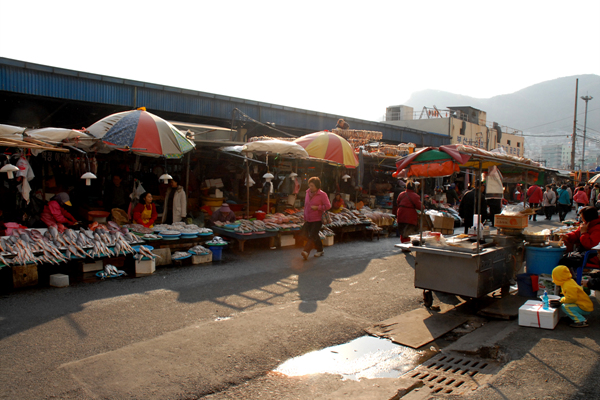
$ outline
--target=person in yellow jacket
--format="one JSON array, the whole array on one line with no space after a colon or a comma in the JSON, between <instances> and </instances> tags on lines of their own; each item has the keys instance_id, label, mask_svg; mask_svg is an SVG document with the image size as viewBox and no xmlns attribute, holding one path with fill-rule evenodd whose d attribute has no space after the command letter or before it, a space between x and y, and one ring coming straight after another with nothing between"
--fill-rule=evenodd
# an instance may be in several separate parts
<instances>
[{"instance_id":1,"label":"person in yellow jacket","mask_svg":"<svg viewBox=\"0 0 600 400\"><path fill-rule=\"evenodd\" d=\"M589 297L579 285L572 279L572 275L568 267L563 265L556 266L552 273L553 282L561 287L563 296L560 300L561 308L574 322L569 326L578 328L589 326L587 320L586 316L590 314L593 310L593 304Z\"/></svg>"}]
</instances>

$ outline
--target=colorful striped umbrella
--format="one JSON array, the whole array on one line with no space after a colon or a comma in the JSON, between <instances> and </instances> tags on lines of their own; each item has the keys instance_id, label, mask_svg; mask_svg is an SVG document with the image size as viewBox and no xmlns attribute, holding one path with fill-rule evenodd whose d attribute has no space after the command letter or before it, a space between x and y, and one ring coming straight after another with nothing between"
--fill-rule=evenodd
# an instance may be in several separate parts
<instances>
[{"instance_id":1,"label":"colorful striped umbrella","mask_svg":"<svg viewBox=\"0 0 600 400\"><path fill-rule=\"evenodd\" d=\"M95 137L101 139L108 146L115 149L127 151L132 151L136 154L157 157L180 158L195 147L194 143L186 138L184 134L167 121L140 108L140 109L112 114L98 121L86 130Z\"/></svg>"},{"instance_id":2,"label":"colorful striped umbrella","mask_svg":"<svg viewBox=\"0 0 600 400\"><path fill-rule=\"evenodd\" d=\"M304 147L308 154L312 157L331 161L343 165L348 168L354 168L358 166L358 160L354 152L352 145L346 140L340 136L328 131L320 131L300 137L294 141L296 143Z\"/></svg>"}]
</instances>

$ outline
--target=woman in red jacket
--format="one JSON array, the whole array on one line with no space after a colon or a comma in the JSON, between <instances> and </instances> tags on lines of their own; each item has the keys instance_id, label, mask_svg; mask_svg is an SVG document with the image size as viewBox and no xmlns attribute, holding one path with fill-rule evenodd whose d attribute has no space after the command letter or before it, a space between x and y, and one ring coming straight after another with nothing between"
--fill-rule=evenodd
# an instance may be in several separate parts
<instances>
[{"instance_id":1,"label":"woman in red jacket","mask_svg":"<svg viewBox=\"0 0 600 400\"><path fill-rule=\"evenodd\" d=\"M396 202L398 206L397 215L398 231L400 235L401 242L404 243L410 241L409 235L418 232L418 215L416 210L422 207L419 195L415 194L415 186L413 182L408 182L405 191L399 194Z\"/></svg>"},{"instance_id":2,"label":"woman in red jacket","mask_svg":"<svg viewBox=\"0 0 600 400\"><path fill-rule=\"evenodd\" d=\"M315 258L324 255L323 246L319 234L322 224L322 217L323 213L330 209L331 205L328 197L326 193L320 190L321 182L318 177L311 177L308 181L309 188L306 192L304 210L304 217L305 221L303 227L303 231L308 239L304 248L301 254L304 259L307 260L312 249L316 248Z\"/></svg>"},{"instance_id":3,"label":"woman in red jacket","mask_svg":"<svg viewBox=\"0 0 600 400\"><path fill-rule=\"evenodd\" d=\"M530 209L538 208L542 202L543 198L543 194L542 189L535 184L528 188L527 192L527 196L529 203ZM537 221L537 214L532 214L534 215L529 215L529 220Z\"/></svg>"},{"instance_id":4,"label":"woman in red jacket","mask_svg":"<svg viewBox=\"0 0 600 400\"><path fill-rule=\"evenodd\" d=\"M140 201L135 207L133 213L133 219L135 223L143 225L145 227L149 228L153 227L158 215L156 209L155 203L152 203L152 195L148 192L144 192L140 197Z\"/></svg>"},{"instance_id":5,"label":"woman in red jacket","mask_svg":"<svg viewBox=\"0 0 600 400\"><path fill-rule=\"evenodd\" d=\"M598 210L594 207L588 206L580 210L580 215L582 222L578 230L562 236L561 239L566 247L568 252L573 252L576 246L578 251L583 252L590 250L600 243L600 219L598 214ZM571 269L574 277L574 270L581 266L583 260L581 258L563 257L557 265L565 265ZM600 263L597 257L591 257L588 261L588 266L597 268Z\"/></svg>"}]
</instances>

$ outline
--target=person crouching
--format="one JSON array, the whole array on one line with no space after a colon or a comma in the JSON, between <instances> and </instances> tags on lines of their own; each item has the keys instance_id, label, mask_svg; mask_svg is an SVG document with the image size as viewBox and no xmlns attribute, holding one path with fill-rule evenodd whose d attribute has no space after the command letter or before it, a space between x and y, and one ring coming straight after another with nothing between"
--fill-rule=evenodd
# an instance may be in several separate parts
<instances>
[{"instance_id":1,"label":"person crouching","mask_svg":"<svg viewBox=\"0 0 600 400\"><path fill-rule=\"evenodd\" d=\"M563 265L556 266L552 273L552 279L555 284L561 287L563 297L559 300L554 300L560 302L561 308L569 317L573 322L569 326L579 328L589 326L586 318L593 310L593 304L589 297L579 285L572 279L572 275L568 267Z\"/></svg>"}]
</instances>

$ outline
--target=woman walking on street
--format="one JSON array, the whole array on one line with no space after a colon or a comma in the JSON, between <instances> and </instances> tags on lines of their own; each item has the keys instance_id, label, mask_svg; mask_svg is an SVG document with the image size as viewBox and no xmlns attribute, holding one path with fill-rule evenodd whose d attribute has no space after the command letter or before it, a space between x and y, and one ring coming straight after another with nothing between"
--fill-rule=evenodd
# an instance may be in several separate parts
<instances>
[{"instance_id":1,"label":"woman walking on street","mask_svg":"<svg viewBox=\"0 0 600 400\"><path fill-rule=\"evenodd\" d=\"M570 203L571 199L566 185L563 184L557 191L558 195L557 203L558 205L558 210L559 218L560 222L563 222L571 207Z\"/></svg>"},{"instance_id":2,"label":"woman walking on street","mask_svg":"<svg viewBox=\"0 0 600 400\"><path fill-rule=\"evenodd\" d=\"M321 190L321 180L317 177L311 177L308 181L309 188L306 192L304 210L304 217L305 221L302 229L304 234L308 239L304 248L301 254L304 259L307 260L312 249L316 249L315 257L319 257L324 254L323 247L319 234L322 224L322 217L325 212L331 208L331 205L327 194Z\"/></svg>"},{"instance_id":3,"label":"woman walking on street","mask_svg":"<svg viewBox=\"0 0 600 400\"><path fill-rule=\"evenodd\" d=\"M417 210L422 208L419 195L415 193L415 186L413 182L409 182L406 187L406 191L400 193L397 199L397 206L398 204L397 215L398 231L402 244L410 241L410 235L419 232L418 227L419 222Z\"/></svg>"},{"instance_id":4,"label":"woman walking on street","mask_svg":"<svg viewBox=\"0 0 600 400\"><path fill-rule=\"evenodd\" d=\"M556 193L552 190L551 185L546 185L546 191L544 192L542 205L543 205L544 212L547 220L551 220L551 218L554 213L555 206L556 202Z\"/></svg>"}]
</instances>

